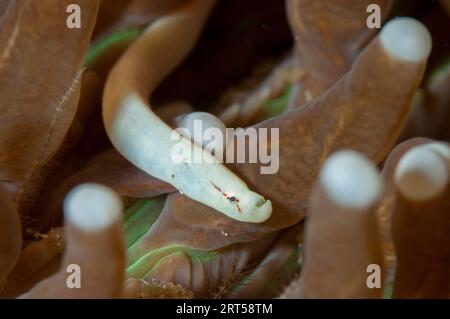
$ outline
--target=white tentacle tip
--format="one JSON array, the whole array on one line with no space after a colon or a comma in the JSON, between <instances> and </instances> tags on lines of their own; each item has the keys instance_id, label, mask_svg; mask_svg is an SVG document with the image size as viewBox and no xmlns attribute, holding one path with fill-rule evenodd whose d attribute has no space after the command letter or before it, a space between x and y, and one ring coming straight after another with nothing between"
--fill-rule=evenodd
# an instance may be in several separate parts
<instances>
[{"instance_id":1,"label":"white tentacle tip","mask_svg":"<svg viewBox=\"0 0 450 319\"><path fill-rule=\"evenodd\" d=\"M355 209L360 209L367 208L374 204L381 194L383 182L376 167L369 160L359 153L351 150L343 150L335 153L328 158L321 170L319 181L325 191L332 201L344 207Z\"/></svg>"},{"instance_id":2,"label":"white tentacle tip","mask_svg":"<svg viewBox=\"0 0 450 319\"><path fill-rule=\"evenodd\" d=\"M433 142L419 147L423 147L433 151L439 155L449 164L450 164L450 148L446 143L440 142Z\"/></svg>"},{"instance_id":3,"label":"white tentacle tip","mask_svg":"<svg viewBox=\"0 0 450 319\"><path fill-rule=\"evenodd\" d=\"M86 183L76 187L66 196L64 203L64 211L66 219L73 225L82 230L87 231L98 231L107 228L120 220L123 209L123 204L119 195L113 190L103 185L92 183Z\"/></svg>"},{"instance_id":4,"label":"white tentacle tip","mask_svg":"<svg viewBox=\"0 0 450 319\"><path fill-rule=\"evenodd\" d=\"M448 167L443 157L433 150L434 146L420 146L412 149L405 154L398 163L395 174L395 182L400 193L408 199L416 201L424 201L434 198L444 191L449 181L449 176Z\"/></svg>"},{"instance_id":5,"label":"white tentacle tip","mask_svg":"<svg viewBox=\"0 0 450 319\"><path fill-rule=\"evenodd\" d=\"M214 149L216 153L223 153L227 144L226 129L225 124L217 117L210 113L204 112L194 112L177 117L175 121L181 129L183 129L185 134L180 134L191 140L199 146L204 147L210 152Z\"/></svg>"},{"instance_id":6,"label":"white tentacle tip","mask_svg":"<svg viewBox=\"0 0 450 319\"><path fill-rule=\"evenodd\" d=\"M431 53L432 45L432 39L430 34L426 27L420 22L412 18L404 17L396 18L388 22L381 31L380 38L382 45L391 56L397 59L409 62L420 62L426 60Z\"/></svg>"}]
</instances>

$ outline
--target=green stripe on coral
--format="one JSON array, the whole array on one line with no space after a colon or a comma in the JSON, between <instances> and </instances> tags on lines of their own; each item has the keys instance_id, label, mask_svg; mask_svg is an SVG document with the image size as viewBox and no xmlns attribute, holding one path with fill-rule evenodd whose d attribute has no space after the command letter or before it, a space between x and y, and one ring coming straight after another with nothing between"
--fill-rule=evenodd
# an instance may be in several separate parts
<instances>
[{"instance_id":1,"label":"green stripe on coral","mask_svg":"<svg viewBox=\"0 0 450 319\"><path fill-rule=\"evenodd\" d=\"M113 45L120 44L130 44L137 39L144 29L145 28L135 28L137 29L124 30L116 32L106 36L90 47L84 61L84 66L88 67L95 61L101 58L101 56Z\"/></svg>"},{"instance_id":2,"label":"green stripe on coral","mask_svg":"<svg viewBox=\"0 0 450 319\"><path fill-rule=\"evenodd\" d=\"M282 114L286 108L289 102L291 96L292 90L293 85L290 85L286 86L282 94L279 96L266 102L262 107L260 111L261 115L262 113L263 118L269 118L277 116Z\"/></svg>"},{"instance_id":3,"label":"green stripe on coral","mask_svg":"<svg viewBox=\"0 0 450 319\"><path fill-rule=\"evenodd\" d=\"M151 227L156 221L160 214L164 206L166 195L154 198L146 199L138 199L125 211L124 220L124 229L127 248L129 248L148 232Z\"/></svg>"},{"instance_id":4,"label":"green stripe on coral","mask_svg":"<svg viewBox=\"0 0 450 319\"><path fill-rule=\"evenodd\" d=\"M199 260L202 262L208 262L218 254L214 251L206 251L196 250L189 247L175 244L174 245L170 245L160 248L152 250L140 258L135 262L127 267L126 272L127 278L145 278L149 274L155 269L162 259L173 254L178 253L182 253L194 260Z\"/></svg>"}]
</instances>

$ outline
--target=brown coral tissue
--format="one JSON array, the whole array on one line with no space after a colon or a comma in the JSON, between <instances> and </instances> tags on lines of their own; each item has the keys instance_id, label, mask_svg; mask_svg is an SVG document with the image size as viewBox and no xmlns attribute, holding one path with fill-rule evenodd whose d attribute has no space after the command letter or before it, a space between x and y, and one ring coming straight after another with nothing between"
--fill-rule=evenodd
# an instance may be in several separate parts
<instances>
[{"instance_id":1,"label":"brown coral tissue","mask_svg":"<svg viewBox=\"0 0 450 319\"><path fill-rule=\"evenodd\" d=\"M0 299L192 299L196 298L359 299L450 299L450 2L417 0L266 0L0 0Z\"/></svg>"}]
</instances>

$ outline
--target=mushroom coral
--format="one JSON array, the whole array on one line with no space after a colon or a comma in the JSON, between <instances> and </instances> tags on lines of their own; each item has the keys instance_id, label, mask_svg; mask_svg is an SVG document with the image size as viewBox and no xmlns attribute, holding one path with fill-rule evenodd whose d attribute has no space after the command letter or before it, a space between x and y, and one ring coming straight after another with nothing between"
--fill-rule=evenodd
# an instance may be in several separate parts
<instances>
[{"instance_id":1,"label":"mushroom coral","mask_svg":"<svg viewBox=\"0 0 450 319\"><path fill-rule=\"evenodd\" d=\"M367 159L356 152L347 150L338 152L329 157L322 168L316 185L311 195L311 216L307 223L304 243L305 261L302 268L301 277L295 281L287 288L282 297L289 298L378 298L382 296L382 289L373 289L367 283L367 268L371 265L383 266L383 260L379 237L375 212L375 204L379 198L383 188L383 181L374 165ZM333 282L333 287L327 284Z\"/></svg>"},{"instance_id":2,"label":"mushroom coral","mask_svg":"<svg viewBox=\"0 0 450 319\"><path fill-rule=\"evenodd\" d=\"M367 160L352 151L341 151L331 156L323 167L315 188L311 196L311 216L306 226L305 243L305 262L299 278L291 283L280 297L285 298L381 298L383 284L393 285L392 298L448 298L450 295L448 258L449 254L449 232L448 203L449 171L448 161L450 149L449 144L420 139L406 141L396 149L391 156L385 173L386 185L385 197L381 196L383 185L383 179ZM388 280L378 282L377 289L373 289L376 282L368 283L369 279L367 272L378 271L379 275L390 271L384 268L383 246L380 240L375 212L378 206L385 206L391 217L393 242L396 254L395 275ZM358 167L358 170L349 169ZM330 282L336 283L333 287Z\"/></svg>"},{"instance_id":3,"label":"mushroom coral","mask_svg":"<svg viewBox=\"0 0 450 319\"><path fill-rule=\"evenodd\" d=\"M449 173L450 148L448 144L440 143L427 143L427 144L415 147L406 152L397 165L395 175L395 182L397 189L392 216L392 227L393 241L396 249L397 263L393 294L393 298L448 298L450 293L449 269L450 243L448 233L450 229L449 208Z\"/></svg>"},{"instance_id":4,"label":"mushroom coral","mask_svg":"<svg viewBox=\"0 0 450 319\"><path fill-rule=\"evenodd\" d=\"M65 201L65 217L66 223L65 230L66 234L67 248L59 271L50 277L41 281L28 292L21 296L21 298L111 298L120 296L122 289L124 278L125 253L121 221L122 205L120 197L112 190L102 185L96 184L82 184L71 191ZM79 276L79 278L68 276L68 272Z\"/></svg>"},{"instance_id":5,"label":"mushroom coral","mask_svg":"<svg viewBox=\"0 0 450 319\"><path fill-rule=\"evenodd\" d=\"M85 9L83 29L68 29L66 25L66 7L74 1L23 1L2 1L7 4L1 22L0 44L0 87L2 98L0 105L1 114L0 161L2 183L10 190L20 212L27 215L42 186L42 182L62 144L74 118L80 93L80 82L83 74L82 61L88 48L91 33L94 27L99 1L82 0L75 2ZM52 63L48 63L51 56Z\"/></svg>"},{"instance_id":6,"label":"mushroom coral","mask_svg":"<svg viewBox=\"0 0 450 319\"><path fill-rule=\"evenodd\" d=\"M374 1L368 0L355 2L350 0L327 1L293 0L287 2L287 9L290 23L295 35L295 53L297 62L305 75L297 84L297 98L295 102L297 106L323 93L344 75L350 68L357 56L375 34L375 29L367 27L367 23L370 10L375 4L380 10L380 23L382 23L390 11L392 1L388 0Z\"/></svg>"},{"instance_id":7,"label":"mushroom coral","mask_svg":"<svg viewBox=\"0 0 450 319\"><path fill-rule=\"evenodd\" d=\"M254 92L241 101L234 102L222 115L224 120L233 122L233 117L245 125L254 123L268 98L276 96L289 85L291 93L287 109L300 106L323 93L333 85L349 70L355 59L375 34L375 30L367 27L367 9L369 5L376 5L380 8L381 20L384 20L390 11L391 0L373 1L349 1L345 0L329 1L292 0L286 2L286 11L295 42L294 50Z\"/></svg>"}]
</instances>

